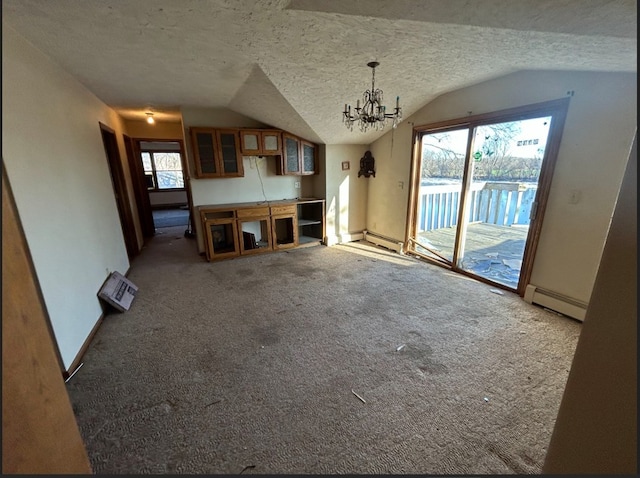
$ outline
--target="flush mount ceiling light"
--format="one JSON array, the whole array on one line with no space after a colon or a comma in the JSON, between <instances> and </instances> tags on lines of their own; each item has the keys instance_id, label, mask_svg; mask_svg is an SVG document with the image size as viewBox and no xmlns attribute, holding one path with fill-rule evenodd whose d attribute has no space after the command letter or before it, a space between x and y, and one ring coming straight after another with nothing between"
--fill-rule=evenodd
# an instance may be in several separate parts
<instances>
[{"instance_id":1,"label":"flush mount ceiling light","mask_svg":"<svg viewBox=\"0 0 640 478\"><path fill-rule=\"evenodd\" d=\"M155 122L153 115L154 114L149 112L145 114L147 115L147 117L146 122L150 124L154 124Z\"/></svg>"},{"instance_id":2,"label":"flush mount ceiling light","mask_svg":"<svg viewBox=\"0 0 640 478\"><path fill-rule=\"evenodd\" d=\"M367 64L372 70L372 86L371 90L366 90L363 95L363 105L361 108L359 99L352 115L351 106L346 104L343 113L343 122L349 130L353 131L353 124L358 123L361 131L366 132L369 128L373 128L377 130L382 130L386 124L388 119L392 120L392 127L396 128L402 117L401 109L399 106L399 96L396 97L396 104L393 113L386 113L386 107L382 105L383 95L382 89L375 89L375 69L379 64L379 62L373 61Z\"/></svg>"}]
</instances>

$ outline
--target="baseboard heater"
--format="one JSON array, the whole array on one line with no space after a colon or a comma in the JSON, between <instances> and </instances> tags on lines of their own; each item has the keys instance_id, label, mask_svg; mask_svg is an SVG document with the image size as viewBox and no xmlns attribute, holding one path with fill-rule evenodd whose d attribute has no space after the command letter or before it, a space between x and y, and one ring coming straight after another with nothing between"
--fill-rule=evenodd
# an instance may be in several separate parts
<instances>
[{"instance_id":1,"label":"baseboard heater","mask_svg":"<svg viewBox=\"0 0 640 478\"><path fill-rule=\"evenodd\" d=\"M529 284L526 288L524 298L525 301L531 304L536 304L542 306L578 320L583 321L585 316L588 304L552 291L540 288L534 285Z\"/></svg>"},{"instance_id":2,"label":"baseboard heater","mask_svg":"<svg viewBox=\"0 0 640 478\"><path fill-rule=\"evenodd\" d=\"M400 241L380 235L376 233L372 233L364 229L363 231L364 240L397 252L403 255L403 243Z\"/></svg>"}]
</instances>

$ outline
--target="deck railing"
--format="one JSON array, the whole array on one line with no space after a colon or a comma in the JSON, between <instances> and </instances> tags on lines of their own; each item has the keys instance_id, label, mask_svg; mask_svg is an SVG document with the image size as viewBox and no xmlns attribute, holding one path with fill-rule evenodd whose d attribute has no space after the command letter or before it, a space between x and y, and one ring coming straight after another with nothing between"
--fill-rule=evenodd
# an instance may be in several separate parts
<instances>
[{"instance_id":1,"label":"deck railing","mask_svg":"<svg viewBox=\"0 0 640 478\"><path fill-rule=\"evenodd\" d=\"M480 222L508 226L515 225L529 225L531 208L534 201L538 184L510 182L474 182L470 190L471 198L468 212L469 222ZM458 211L460 195L460 183L449 185L437 185L421 186L420 193L417 218L418 232L428 231L457 225Z\"/></svg>"}]
</instances>

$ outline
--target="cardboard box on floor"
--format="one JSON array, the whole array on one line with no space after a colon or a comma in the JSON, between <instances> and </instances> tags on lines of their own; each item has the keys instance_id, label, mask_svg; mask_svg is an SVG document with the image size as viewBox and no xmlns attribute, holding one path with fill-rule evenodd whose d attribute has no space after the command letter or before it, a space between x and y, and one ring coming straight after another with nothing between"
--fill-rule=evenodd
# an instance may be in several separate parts
<instances>
[{"instance_id":1,"label":"cardboard box on floor","mask_svg":"<svg viewBox=\"0 0 640 478\"><path fill-rule=\"evenodd\" d=\"M114 271L109 276L100 290L98 296L113 307L122 312L129 309L139 288L128 279L118 272Z\"/></svg>"}]
</instances>

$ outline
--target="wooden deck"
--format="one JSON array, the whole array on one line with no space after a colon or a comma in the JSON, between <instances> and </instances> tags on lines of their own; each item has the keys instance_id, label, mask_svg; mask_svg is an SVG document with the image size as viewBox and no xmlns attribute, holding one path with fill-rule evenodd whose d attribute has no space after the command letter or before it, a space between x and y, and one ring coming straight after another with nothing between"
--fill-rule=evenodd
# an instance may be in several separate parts
<instances>
[{"instance_id":1,"label":"wooden deck","mask_svg":"<svg viewBox=\"0 0 640 478\"><path fill-rule=\"evenodd\" d=\"M525 244L528 232L528 226L501 226L484 223L473 223L468 225L463 259L460 268L486 278L513 288L517 287ZM417 246L416 250L427 255L434 256L425 248L429 248L439 255L451 261L453 254L453 246L455 238L456 227L449 227L418 233L417 241L426 247L424 248Z\"/></svg>"}]
</instances>

